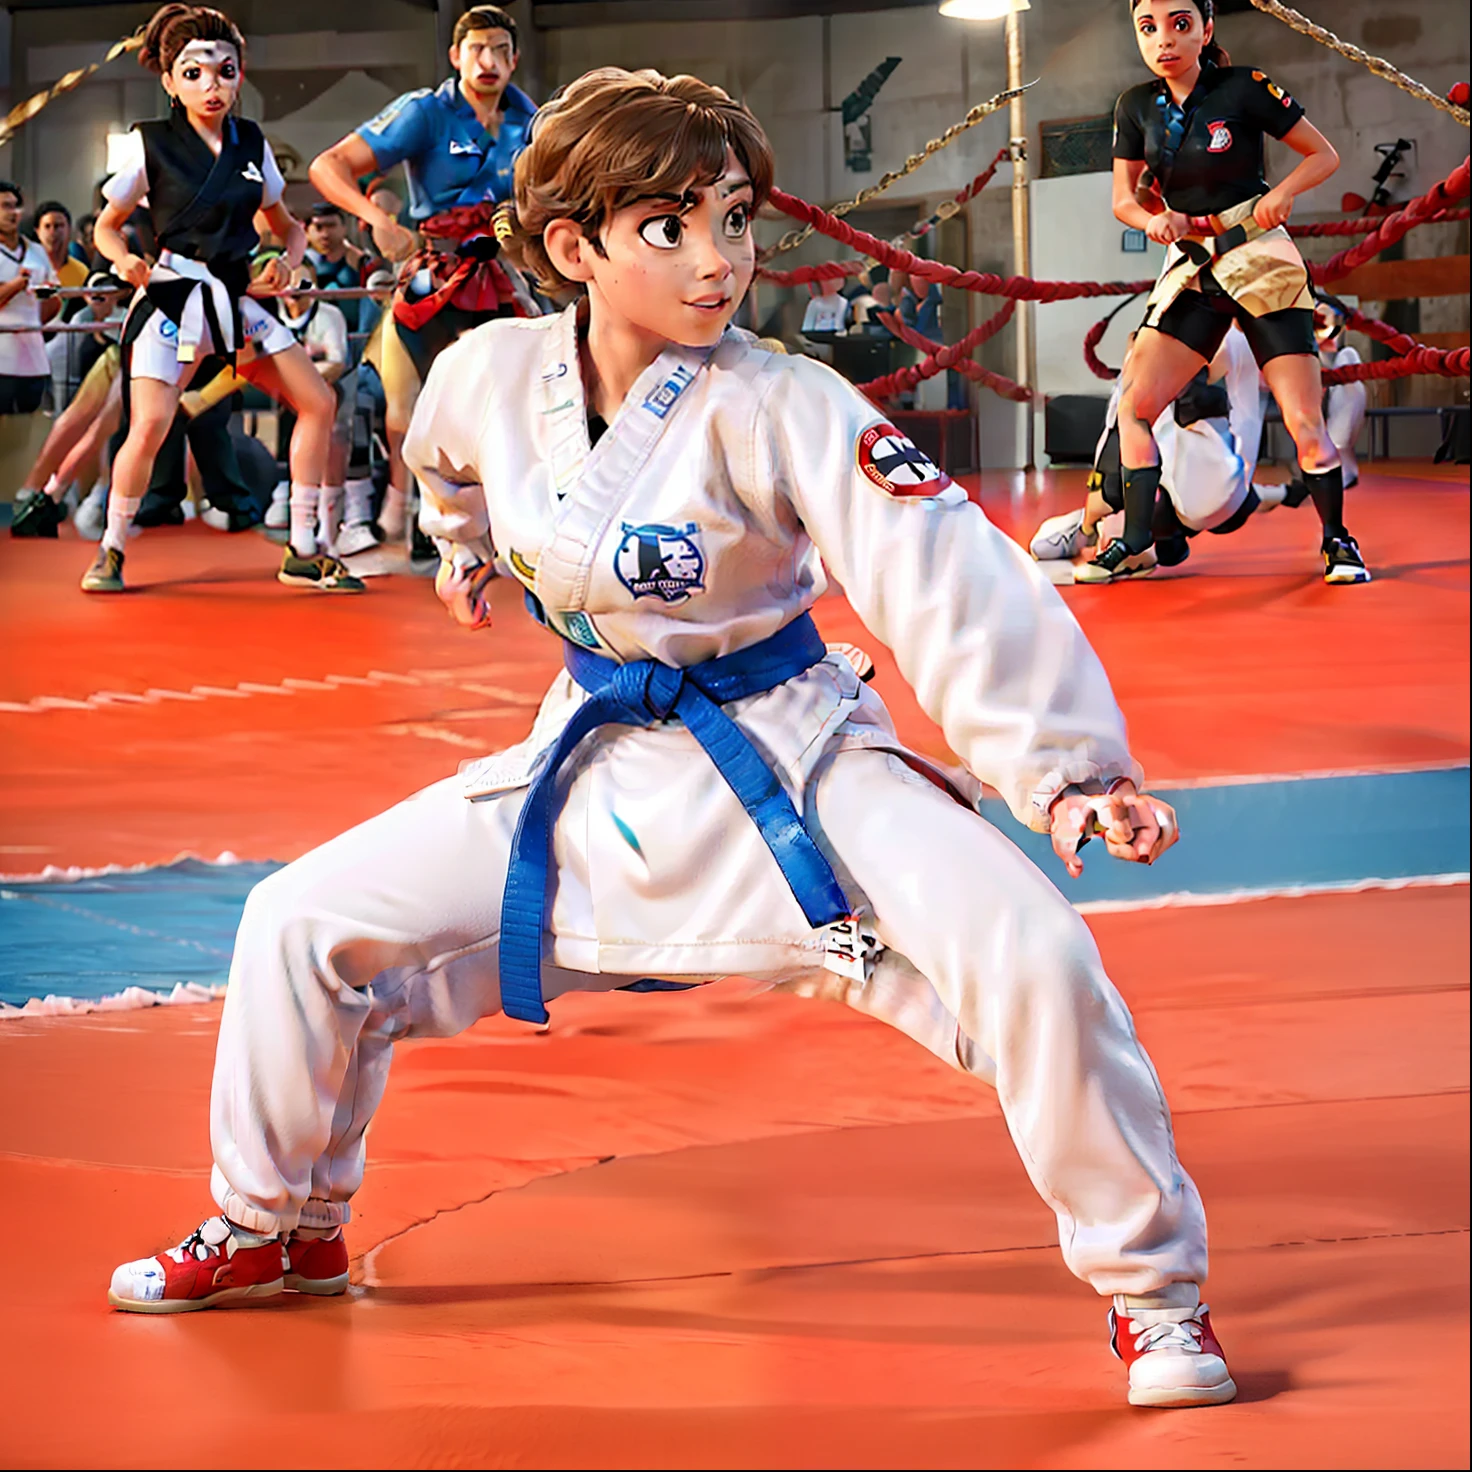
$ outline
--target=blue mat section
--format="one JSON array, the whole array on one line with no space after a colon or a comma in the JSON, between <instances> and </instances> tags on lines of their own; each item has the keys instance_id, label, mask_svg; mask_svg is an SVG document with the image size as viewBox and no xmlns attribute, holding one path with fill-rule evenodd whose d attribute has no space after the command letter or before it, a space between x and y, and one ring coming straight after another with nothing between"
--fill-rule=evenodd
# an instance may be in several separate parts
<instances>
[{"instance_id":1,"label":"blue mat section","mask_svg":"<svg viewBox=\"0 0 1472 1472\"><path fill-rule=\"evenodd\" d=\"M1167 893L1213 894L1462 873L1469 871L1469 768L1269 782L1161 792L1179 811L1184 839L1151 869L1112 861L1097 840L1084 849L1085 874L1070 882L1045 837L1023 830L1000 803L986 803L984 813L1049 875L1071 902L1143 902ZM211 865L191 860L146 871L67 882L10 882L0 886L0 1001L18 1005L47 993L92 1000L133 985L167 993L177 982L221 983L226 977L236 927L248 890L277 866L266 864Z\"/></svg>"},{"instance_id":2,"label":"blue mat section","mask_svg":"<svg viewBox=\"0 0 1472 1472\"><path fill-rule=\"evenodd\" d=\"M51 994L92 1000L134 985L167 993L179 982L218 984L226 980L236 930L247 892L278 865L261 863L221 865L187 860L139 872L55 882L8 882L0 886L0 1001L16 1005Z\"/></svg>"},{"instance_id":3,"label":"blue mat section","mask_svg":"<svg viewBox=\"0 0 1472 1472\"><path fill-rule=\"evenodd\" d=\"M1000 800L983 803L983 813L1053 879L1071 902L1142 901L1168 893L1217 893L1461 873L1469 871L1468 804L1472 789L1467 766L1439 770L1276 781L1158 792L1176 807L1183 839L1150 868L1111 860L1097 838L1082 850L1086 872L1076 881L1068 880L1046 837L1021 829Z\"/></svg>"}]
</instances>

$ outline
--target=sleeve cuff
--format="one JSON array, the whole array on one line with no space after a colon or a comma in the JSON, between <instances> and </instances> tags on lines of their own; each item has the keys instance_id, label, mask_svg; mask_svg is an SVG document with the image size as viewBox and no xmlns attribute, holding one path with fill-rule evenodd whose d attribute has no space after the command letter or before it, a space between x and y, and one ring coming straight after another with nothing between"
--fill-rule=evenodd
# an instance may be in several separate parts
<instances>
[{"instance_id":1,"label":"sleeve cuff","mask_svg":"<svg viewBox=\"0 0 1472 1472\"><path fill-rule=\"evenodd\" d=\"M1075 762L1056 768L1044 777L1032 794L1029 827L1035 831L1046 832L1051 828L1051 807L1070 788L1097 794L1112 791L1121 781L1132 781L1139 789L1144 775L1138 763L1131 763L1128 769L1122 769L1117 765L1105 766L1087 762Z\"/></svg>"}]
</instances>

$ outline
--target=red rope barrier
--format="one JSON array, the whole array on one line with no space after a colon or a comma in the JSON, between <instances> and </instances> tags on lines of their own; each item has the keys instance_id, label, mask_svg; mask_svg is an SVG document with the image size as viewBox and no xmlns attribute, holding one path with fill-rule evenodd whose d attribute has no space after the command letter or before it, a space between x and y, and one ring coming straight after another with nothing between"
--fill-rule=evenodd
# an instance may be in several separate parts
<instances>
[{"instance_id":1,"label":"red rope barrier","mask_svg":"<svg viewBox=\"0 0 1472 1472\"><path fill-rule=\"evenodd\" d=\"M1357 381L1394 379L1423 374L1451 377L1466 377L1472 369L1472 350L1461 348L1442 350L1419 345L1414 350L1400 357L1374 362L1362 363L1324 372L1321 380L1326 386Z\"/></svg>"},{"instance_id":2,"label":"red rope barrier","mask_svg":"<svg viewBox=\"0 0 1472 1472\"><path fill-rule=\"evenodd\" d=\"M888 398L952 367L1004 397L1020 402L1031 400L1032 393L1013 381L974 362L969 354L1003 327L1015 310L1015 302L1009 300L999 312L954 344L943 345L925 337L906 325L894 313L880 312L876 314L881 323L902 341L929 354L924 360L857 386L861 392L875 399Z\"/></svg>"},{"instance_id":3,"label":"red rope barrier","mask_svg":"<svg viewBox=\"0 0 1472 1472\"><path fill-rule=\"evenodd\" d=\"M769 197L774 206L798 221L898 271L955 288L1020 300L1047 301L1130 294L1148 289L1154 282L1071 282L1039 281L1017 276L1003 277L993 273L967 271L923 258L856 229L819 208L775 188Z\"/></svg>"},{"instance_id":4,"label":"red rope barrier","mask_svg":"<svg viewBox=\"0 0 1472 1472\"><path fill-rule=\"evenodd\" d=\"M837 262L829 262L783 270L777 270L759 267L757 275L762 279L779 285L792 286L830 279L840 279L860 276L867 268L867 261L860 257ZM1002 162L1010 158L1010 148L1001 148L989 165L949 202L958 206L964 205L990 182ZM943 210L938 210L907 234L913 239L919 239L943 219Z\"/></svg>"},{"instance_id":5,"label":"red rope barrier","mask_svg":"<svg viewBox=\"0 0 1472 1472\"><path fill-rule=\"evenodd\" d=\"M1377 230L1388 216L1381 215L1373 217L1287 226L1289 234L1294 237L1343 236L1369 234ZM1418 225L1467 220L1472 213L1468 207L1442 210L1414 223Z\"/></svg>"},{"instance_id":6,"label":"red rope barrier","mask_svg":"<svg viewBox=\"0 0 1472 1472\"><path fill-rule=\"evenodd\" d=\"M1315 282L1322 284L1337 280L1374 257L1417 225L1428 222L1437 214L1472 193L1472 160L1465 160L1447 177L1422 196L1380 221L1376 230L1357 245L1340 252L1324 263L1311 266L1310 271Z\"/></svg>"},{"instance_id":7,"label":"red rope barrier","mask_svg":"<svg viewBox=\"0 0 1472 1472\"><path fill-rule=\"evenodd\" d=\"M967 203L991 181L1001 163L1011 157L1010 147L1002 147L997 153L991 163L954 197L950 204L958 207ZM943 219L946 207L941 208L908 233L911 238L918 239L924 235Z\"/></svg>"},{"instance_id":8,"label":"red rope barrier","mask_svg":"<svg viewBox=\"0 0 1472 1472\"><path fill-rule=\"evenodd\" d=\"M1085 337L1083 345L1083 355L1087 365L1096 377L1110 381L1118 378L1120 370L1112 368L1099 357L1096 350L1112 320L1112 313L1093 325Z\"/></svg>"},{"instance_id":9,"label":"red rope barrier","mask_svg":"<svg viewBox=\"0 0 1472 1472\"><path fill-rule=\"evenodd\" d=\"M818 263L785 270L759 267L756 275L762 280L785 286L801 285L824 280L857 277L867 268L867 263L858 257L846 260Z\"/></svg>"}]
</instances>

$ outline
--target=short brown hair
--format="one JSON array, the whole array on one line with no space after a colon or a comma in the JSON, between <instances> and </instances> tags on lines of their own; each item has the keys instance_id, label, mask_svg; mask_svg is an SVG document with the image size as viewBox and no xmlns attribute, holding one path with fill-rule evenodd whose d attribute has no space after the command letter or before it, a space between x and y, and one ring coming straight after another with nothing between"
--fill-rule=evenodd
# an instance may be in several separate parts
<instances>
[{"instance_id":1,"label":"short brown hair","mask_svg":"<svg viewBox=\"0 0 1472 1472\"><path fill-rule=\"evenodd\" d=\"M222 41L233 45L243 64L245 53L245 40L236 25L222 11L203 5L171 2L160 7L148 22L138 56L139 63L146 69L161 75L168 73L183 48L194 41Z\"/></svg>"},{"instance_id":2,"label":"short brown hair","mask_svg":"<svg viewBox=\"0 0 1472 1472\"><path fill-rule=\"evenodd\" d=\"M541 237L548 223L561 217L575 220L593 241L615 211L654 194L678 194L690 184L708 187L725 173L727 147L733 151L751 179L755 210L764 203L772 187L774 167L770 145L759 123L746 107L719 88L686 75L667 78L656 71L604 67L589 72L560 91L535 115L529 144L516 163L513 218L508 243L548 293L570 286L551 263Z\"/></svg>"},{"instance_id":3,"label":"short brown hair","mask_svg":"<svg viewBox=\"0 0 1472 1472\"><path fill-rule=\"evenodd\" d=\"M516 23L507 12L497 6L472 6L456 21L452 34L452 46L459 46L469 32L501 29L509 35L514 52L517 48L518 36Z\"/></svg>"}]
</instances>

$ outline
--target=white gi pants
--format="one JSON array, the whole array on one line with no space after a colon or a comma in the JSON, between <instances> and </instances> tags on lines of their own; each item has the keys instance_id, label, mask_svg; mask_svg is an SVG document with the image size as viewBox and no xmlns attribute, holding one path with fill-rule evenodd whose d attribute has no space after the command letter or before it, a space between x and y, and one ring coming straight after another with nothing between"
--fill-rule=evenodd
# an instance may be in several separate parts
<instances>
[{"instance_id":1,"label":"white gi pants","mask_svg":"<svg viewBox=\"0 0 1472 1472\"><path fill-rule=\"evenodd\" d=\"M836 756L810 786L808 820L851 900L867 899L886 949L863 984L811 970L761 978L800 994L830 996L888 1023L996 1088L1009 1129L1036 1189L1058 1216L1062 1252L1069 1268L1103 1294L1149 1292L1173 1282L1204 1282L1207 1267L1205 1218L1196 1189L1176 1160L1170 1117L1159 1083L1085 924L1038 869L996 830L885 752L849 751ZM383 1094L394 1042L405 1037L451 1036L499 1009L497 958L502 883L523 790L471 803L455 777L424 791L277 872L252 890L241 922L221 1024L212 1097L213 1191L222 1211L244 1228L265 1232L345 1222L364 1171L366 1129ZM567 971L545 966L544 993L613 988L637 978Z\"/></svg>"}]
</instances>

